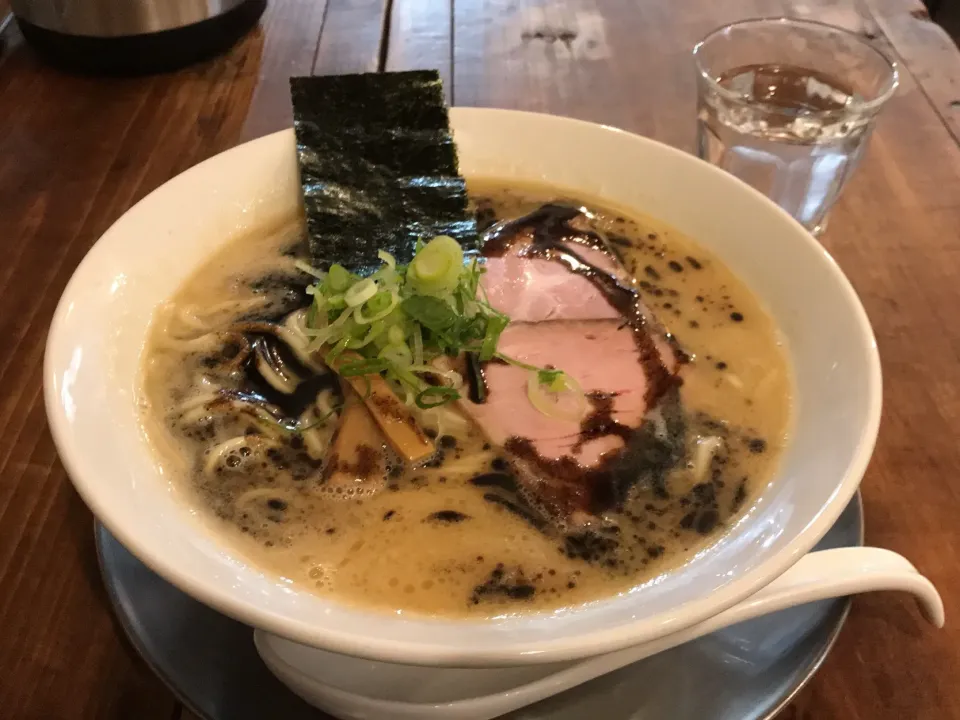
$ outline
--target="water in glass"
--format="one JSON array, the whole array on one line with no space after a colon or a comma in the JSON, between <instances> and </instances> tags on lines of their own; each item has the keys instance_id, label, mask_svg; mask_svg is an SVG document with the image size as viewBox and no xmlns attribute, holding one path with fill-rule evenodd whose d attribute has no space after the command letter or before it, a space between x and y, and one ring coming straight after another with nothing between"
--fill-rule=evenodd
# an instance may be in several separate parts
<instances>
[{"instance_id":1,"label":"water in glass","mask_svg":"<svg viewBox=\"0 0 960 720\"><path fill-rule=\"evenodd\" d=\"M791 65L758 64L735 67L717 76L717 85L733 93L701 91L698 119L699 156L734 174L771 198L814 233L818 233L846 178L859 161L871 129L871 118L844 111L862 100L841 81L822 72Z\"/></svg>"}]
</instances>

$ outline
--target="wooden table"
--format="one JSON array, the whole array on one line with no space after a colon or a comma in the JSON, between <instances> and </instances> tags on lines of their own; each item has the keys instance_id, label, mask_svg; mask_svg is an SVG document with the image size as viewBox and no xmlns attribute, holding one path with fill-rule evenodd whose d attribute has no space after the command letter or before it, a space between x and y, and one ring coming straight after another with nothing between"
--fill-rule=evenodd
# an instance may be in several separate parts
<instances>
[{"instance_id":1,"label":"wooden table","mask_svg":"<svg viewBox=\"0 0 960 720\"><path fill-rule=\"evenodd\" d=\"M286 78L294 74L439 67L452 103L544 111L616 125L692 150L694 130L694 86L688 50L699 37L722 23L753 16L791 14L846 26L872 39L903 62L902 90L885 111L866 159L837 206L824 241L858 289L877 333L885 374L885 410L878 448L863 484L868 542L903 553L934 581L944 595L949 625L940 633L925 625L909 598L886 593L858 598L837 646L813 682L783 715L796 720L960 719L960 321L960 52L927 17L919 0L732 0L722 3L662 0L273 0L259 28L224 57L171 75L130 81L68 77L40 65L10 25L0 61L0 397L0 717L12 719L167 720L189 716L128 646L112 619L98 573L89 514L70 485L52 444L41 400L41 364L45 334L58 297L78 262L101 233L138 199L185 168L239 142L290 125Z\"/></svg>"}]
</instances>

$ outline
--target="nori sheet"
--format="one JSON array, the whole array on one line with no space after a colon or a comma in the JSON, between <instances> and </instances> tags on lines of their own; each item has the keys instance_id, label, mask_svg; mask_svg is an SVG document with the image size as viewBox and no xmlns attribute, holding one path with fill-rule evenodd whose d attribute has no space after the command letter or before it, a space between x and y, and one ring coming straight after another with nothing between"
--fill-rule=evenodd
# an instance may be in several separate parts
<instances>
[{"instance_id":1,"label":"nori sheet","mask_svg":"<svg viewBox=\"0 0 960 720\"><path fill-rule=\"evenodd\" d=\"M479 241L474 217L468 212L465 181L458 173L456 149L451 135L438 72L425 70L418 71L290 78L299 167L311 254L314 264L324 269L335 261L363 275L380 266L377 250L387 250L402 264L411 260L417 238L427 240L442 233L454 237L468 250L476 248Z\"/></svg>"}]
</instances>

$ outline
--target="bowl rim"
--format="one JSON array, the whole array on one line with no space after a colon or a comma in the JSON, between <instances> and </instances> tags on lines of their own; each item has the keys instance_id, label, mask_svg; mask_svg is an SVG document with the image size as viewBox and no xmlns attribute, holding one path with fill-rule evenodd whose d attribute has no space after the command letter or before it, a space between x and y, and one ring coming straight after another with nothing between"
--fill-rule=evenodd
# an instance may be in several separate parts
<instances>
[{"instance_id":1,"label":"bowl rim","mask_svg":"<svg viewBox=\"0 0 960 720\"><path fill-rule=\"evenodd\" d=\"M658 151L676 156L679 162L699 162L702 172L712 172L749 190L757 201L771 206L790 224L801 230L811 249L819 255L853 313L867 350L868 374L867 381L868 407L865 421L847 467L832 493L811 521L776 554L714 592L663 612L605 629L582 631L569 636L527 644L488 648L453 648L448 645L376 637L293 618L262 606L210 583L206 584L180 573L175 563L153 551L148 543L140 542L132 524L123 522L96 491L97 479L85 477L80 469L79 450L72 442L72 432L57 393L58 370L51 350L64 330L73 295L81 289L85 265L92 265L97 254L108 251L103 240L132 209L151 202L151 198L173 180L189 175L258 144L278 143L294 133L287 129L241 144L195 165L148 194L125 213L94 244L76 268L59 301L50 326L44 356L44 396L48 422L60 458L75 488L92 512L126 548L153 571L199 601L243 623L306 645L352 656L406 664L469 667L508 666L562 661L592 656L640 644L686 628L737 604L786 571L815 545L837 519L858 488L875 446L881 417L882 385L879 352L869 319L853 287L829 253L788 214L763 195L718 168L674 147L615 127L547 114L488 108L451 108L452 127L456 133L457 118L492 119L496 116L529 123L552 123L618 134L624 141L658 146Z\"/></svg>"}]
</instances>

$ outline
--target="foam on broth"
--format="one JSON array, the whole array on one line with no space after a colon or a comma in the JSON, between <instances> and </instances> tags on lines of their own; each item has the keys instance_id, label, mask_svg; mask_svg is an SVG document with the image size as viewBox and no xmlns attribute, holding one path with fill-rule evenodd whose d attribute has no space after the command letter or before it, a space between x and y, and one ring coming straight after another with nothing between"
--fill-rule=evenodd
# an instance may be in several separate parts
<instances>
[{"instance_id":1,"label":"foam on broth","mask_svg":"<svg viewBox=\"0 0 960 720\"><path fill-rule=\"evenodd\" d=\"M318 426L311 440L270 435L254 417L224 421L203 402L206 395L234 381L218 369L233 349L229 336L203 334L236 322L276 317L303 304L302 285L309 281L294 268L302 234L300 218L231 241L195 274L157 315L145 353L141 401L143 426L176 489L233 551L299 587L341 600L386 611L480 617L572 606L625 591L682 562L700 547L715 540L770 479L785 441L790 417L791 377L775 326L752 293L719 260L692 241L652 218L629 215L580 198L596 216L596 226L612 239L641 286L645 301L694 359L684 370L681 400L691 432L690 463L671 473L666 494L638 486L618 520L622 530L616 551L591 560L569 553L560 537L539 531L519 516L487 500L468 479L502 465L501 453L465 421L436 428L444 457L435 467L395 468L388 477L349 487L328 487L318 482L321 461L309 444L328 442L336 422ZM518 216L565 193L545 186L519 186L495 180L476 180L469 184L481 223ZM700 467L696 435L723 437L723 450ZM249 438L231 449L216 471L208 473L211 448L234 436Z\"/></svg>"}]
</instances>

